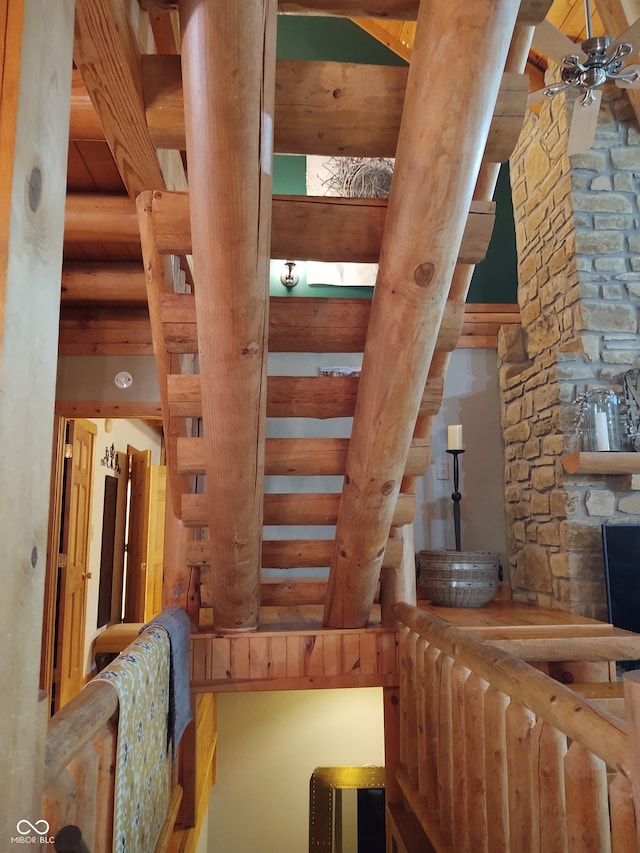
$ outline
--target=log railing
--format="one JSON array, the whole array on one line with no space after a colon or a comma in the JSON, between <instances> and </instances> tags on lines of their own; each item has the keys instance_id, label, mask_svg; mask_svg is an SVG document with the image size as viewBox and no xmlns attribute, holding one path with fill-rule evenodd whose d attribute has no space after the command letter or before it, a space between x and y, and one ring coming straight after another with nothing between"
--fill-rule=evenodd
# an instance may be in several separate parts
<instances>
[{"instance_id":1,"label":"log railing","mask_svg":"<svg viewBox=\"0 0 640 853\"><path fill-rule=\"evenodd\" d=\"M429 614L401 603L393 611L400 622L400 761L397 780L406 804L417 817L437 853L481 853L485 851L559 851L587 853L636 853L639 849L632 783L636 781L633 692L640 687L635 673L624 678L630 733L625 722L514 656Z\"/></svg>"},{"instance_id":2,"label":"log railing","mask_svg":"<svg viewBox=\"0 0 640 853\"><path fill-rule=\"evenodd\" d=\"M86 849L94 853L111 853L113 846L113 831L116 749L119 717L118 694L110 682L95 679L50 719L46 739L42 815L49 827L49 836L62 838L70 827L77 827L74 837L79 834ZM172 785L167 815L153 853L163 853L168 847L182 797L182 787L174 783L172 755L169 749L166 761L167 785ZM52 849L70 849L56 845Z\"/></svg>"}]
</instances>

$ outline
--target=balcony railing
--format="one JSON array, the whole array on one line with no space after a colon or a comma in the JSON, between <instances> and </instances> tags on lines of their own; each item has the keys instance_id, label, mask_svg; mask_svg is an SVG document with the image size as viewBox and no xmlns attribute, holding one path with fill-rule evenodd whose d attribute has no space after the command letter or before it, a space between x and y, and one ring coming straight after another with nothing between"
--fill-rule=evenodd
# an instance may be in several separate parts
<instances>
[{"instance_id":1,"label":"balcony railing","mask_svg":"<svg viewBox=\"0 0 640 853\"><path fill-rule=\"evenodd\" d=\"M406 804L417 817L437 853L481 853L485 851L572 851L590 853L639 851L636 814L640 814L640 799L631 782L638 777L637 722L640 717L640 673L625 675L625 701L615 715L508 652L411 606L399 603L394 610L400 622L400 768L397 777ZM589 639L585 639L583 659L590 659Z\"/></svg>"}]
</instances>

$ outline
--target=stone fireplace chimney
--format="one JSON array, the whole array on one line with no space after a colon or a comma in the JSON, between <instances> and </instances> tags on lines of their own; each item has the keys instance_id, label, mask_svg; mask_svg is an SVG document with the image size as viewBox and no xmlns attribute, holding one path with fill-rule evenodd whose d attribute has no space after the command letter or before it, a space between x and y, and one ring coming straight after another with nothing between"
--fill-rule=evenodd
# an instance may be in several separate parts
<instances>
[{"instance_id":1,"label":"stone fireplace chimney","mask_svg":"<svg viewBox=\"0 0 640 853\"><path fill-rule=\"evenodd\" d=\"M519 302L522 327L502 327L498 348L505 455L505 490L509 535L509 569L514 599L602 618L607 617L601 536L602 522L640 522L640 475L617 476L567 473L562 464L563 454L576 449L575 418L577 397L591 388L607 388L620 393L624 371L640 366L639 310L640 306L640 133L626 95L614 86L607 86L602 103L594 148L569 158L566 152L571 105L561 94L543 103L539 118L530 112L510 163L518 255Z\"/></svg>"}]
</instances>

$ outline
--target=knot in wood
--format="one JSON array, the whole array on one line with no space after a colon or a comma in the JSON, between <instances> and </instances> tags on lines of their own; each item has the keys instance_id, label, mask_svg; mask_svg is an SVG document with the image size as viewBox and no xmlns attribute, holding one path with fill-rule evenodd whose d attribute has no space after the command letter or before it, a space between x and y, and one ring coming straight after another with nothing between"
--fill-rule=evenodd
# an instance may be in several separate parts
<instances>
[{"instance_id":1,"label":"knot in wood","mask_svg":"<svg viewBox=\"0 0 640 853\"><path fill-rule=\"evenodd\" d=\"M389 480L383 484L381 489L381 493L386 496L390 495L393 491L395 487L395 481Z\"/></svg>"},{"instance_id":2,"label":"knot in wood","mask_svg":"<svg viewBox=\"0 0 640 853\"><path fill-rule=\"evenodd\" d=\"M28 181L28 200L29 206L32 212L36 212L40 201L42 189L42 174L40 169L36 166L31 171Z\"/></svg>"},{"instance_id":3,"label":"knot in wood","mask_svg":"<svg viewBox=\"0 0 640 853\"><path fill-rule=\"evenodd\" d=\"M339 88L337 88L333 90L332 95L334 99L340 99L343 95L343 90Z\"/></svg>"},{"instance_id":4,"label":"knot in wood","mask_svg":"<svg viewBox=\"0 0 640 853\"><path fill-rule=\"evenodd\" d=\"M435 267L433 263L428 262L418 266L414 272L414 279L417 285L421 287L427 287L432 281L435 274Z\"/></svg>"}]
</instances>

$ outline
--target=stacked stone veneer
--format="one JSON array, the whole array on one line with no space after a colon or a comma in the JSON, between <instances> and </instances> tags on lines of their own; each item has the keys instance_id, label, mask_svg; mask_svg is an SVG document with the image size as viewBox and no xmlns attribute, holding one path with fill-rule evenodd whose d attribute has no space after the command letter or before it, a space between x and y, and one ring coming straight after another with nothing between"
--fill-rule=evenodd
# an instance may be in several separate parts
<instances>
[{"instance_id":1,"label":"stacked stone veneer","mask_svg":"<svg viewBox=\"0 0 640 853\"><path fill-rule=\"evenodd\" d=\"M601 617L606 614L606 606L600 524L607 521L640 522L640 478L566 474L560 461L563 453L576 449L575 398L589 387L610 387L619 391L624 370L640 366L639 310L640 306L640 135L626 96L619 89L606 87L595 144L589 152L568 158L566 151L571 106L561 94L543 104L539 118L530 112L510 166L518 251L519 300L522 328L506 327L500 332L498 348L505 452L505 492L508 519L510 578L514 599Z\"/></svg>"}]
</instances>

